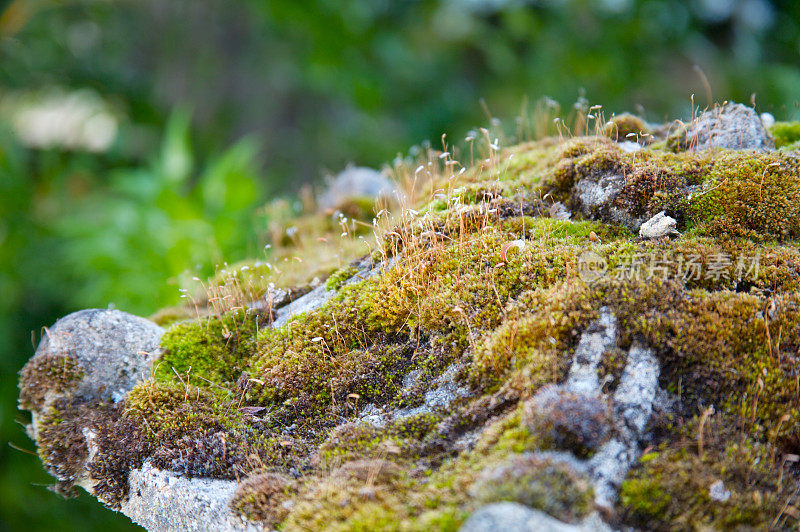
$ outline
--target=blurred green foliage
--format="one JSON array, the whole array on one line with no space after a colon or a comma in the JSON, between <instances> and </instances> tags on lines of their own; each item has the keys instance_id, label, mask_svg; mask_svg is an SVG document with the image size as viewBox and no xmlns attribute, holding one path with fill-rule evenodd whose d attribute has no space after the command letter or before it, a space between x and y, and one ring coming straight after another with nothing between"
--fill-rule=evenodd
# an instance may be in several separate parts
<instances>
[{"instance_id":1,"label":"blurred green foliage","mask_svg":"<svg viewBox=\"0 0 800 532\"><path fill-rule=\"evenodd\" d=\"M175 274L189 268L196 276L207 277L224 258L242 258L254 252L254 240L259 233L253 209L262 196L256 176L256 145L248 139L240 141L219 155L208 160L204 168L194 171L196 162L189 143L189 115L181 112L172 115L166 126L163 144L154 158L142 167L111 171L103 187L85 186L85 193L60 204L51 216L53 236L52 246L59 249L58 269L69 274L72 279L51 278L58 283L70 280L78 288L72 297L75 304L84 307L107 301L117 302L132 312L147 313L162 305L177 302ZM162 276L162 283L153 284L153 275L158 271Z\"/></svg>"},{"instance_id":2,"label":"blurred green foliage","mask_svg":"<svg viewBox=\"0 0 800 532\"><path fill-rule=\"evenodd\" d=\"M568 107L581 93L609 113L632 110L653 121L690 116L690 94L701 108L709 102L703 76L707 77L713 99L751 102L785 120L798 118L800 2L757 0L239 0L17 0L0 3L0 339L0 398L0 529L61 530L123 529L127 522L87 500L60 501L41 486L50 482L35 457L7 446L33 447L15 420L16 372L32 352L29 333L78 308L108 306L146 315L178 300L181 276L208 276L218 263L260 254L267 223L254 208L275 194L290 191L350 162L378 166L409 146L423 140L437 142L442 132L459 139L489 113L506 119L508 131L528 99L547 95ZM90 152L72 145L36 146L19 133L21 103L80 91L103 103L117 128L111 145Z\"/></svg>"},{"instance_id":3,"label":"blurred green foliage","mask_svg":"<svg viewBox=\"0 0 800 532\"><path fill-rule=\"evenodd\" d=\"M707 104L705 87L694 67L699 66L708 78L714 99L749 102L753 93L761 109L783 115L794 113L800 74L797 67L800 35L800 3L759 0L309 0L301 2L286 0L119 0L112 2L93 0L16 0L17 30L0 41L0 88L23 90L51 85L95 89L135 126L121 152L133 157L147 155L173 106L192 103L198 151L204 154L250 133L258 137L264 158L264 179L281 189L317 178L324 167L335 171L354 158L359 164L380 165L408 145L446 133L459 136L486 118L479 103L482 98L495 116L513 119L527 97L548 96L569 106L583 88L590 102L603 104L608 111L642 110L650 120L689 115L690 94L701 107Z\"/></svg>"},{"instance_id":4,"label":"blurred green foliage","mask_svg":"<svg viewBox=\"0 0 800 532\"><path fill-rule=\"evenodd\" d=\"M254 253L256 235L261 234L254 208L263 197L256 175L256 145L249 139L242 140L198 168L189 140L189 113L180 110L169 117L161 146L148 163L136 168L106 168L92 157L55 152L29 153L5 131L0 146L0 281L0 337L13 340L2 346L3 398L2 425L4 445L0 467L0 513L21 529L51 529L53 516L67 513L43 487L52 481L42 473L37 459L7 446L6 438L27 449L32 447L15 424L13 402L17 394L15 373L32 351L24 331L50 324L56 315L80 308L113 305L145 316L161 306L179 302L176 275L187 270L193 275L208 277L223 257L243 258ZM59 526L85 530L84 517L78 515ZM102 521L113 515L94 504L87 514ZM83 512L90 502L84 497L69 504ZM52 507L56 510L52 515L40 510Z\"/></svg>"}]
</instances>

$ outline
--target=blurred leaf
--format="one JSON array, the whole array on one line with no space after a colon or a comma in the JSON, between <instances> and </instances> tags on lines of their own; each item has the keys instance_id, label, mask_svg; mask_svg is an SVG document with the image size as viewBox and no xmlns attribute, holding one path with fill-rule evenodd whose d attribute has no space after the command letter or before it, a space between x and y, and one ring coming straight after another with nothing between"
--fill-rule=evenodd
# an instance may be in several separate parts
<instances>
[{"instance_id":1,"label":"blurred leaf","mask_svg":"<svg viewBox=\"0 0 800 532\"><path fill-rule=\"evenodd\" d=\"M193 168L193 158L191 150L190 137L191 113L185 108L178 108L172 112L167 123L159 160L160 164L160 175L167 183L176 184L184 183L189 177Z\"/></svg>"},{"instance_id":2,"label":"blurred leaf","mask_svg":"<svg viewBox=\"0 0 800 532\"><path fill-rule=\"evenodd\" d=\"M258 151L258 144L252 139L243 139L208 164L208 167L200 178L199 187L205 206L206 215L215 219L222 213L234 213L239 212L253 205L260 193L257 182L250 178L256 171L255 164Z\"/></svg>"}]
</instances>

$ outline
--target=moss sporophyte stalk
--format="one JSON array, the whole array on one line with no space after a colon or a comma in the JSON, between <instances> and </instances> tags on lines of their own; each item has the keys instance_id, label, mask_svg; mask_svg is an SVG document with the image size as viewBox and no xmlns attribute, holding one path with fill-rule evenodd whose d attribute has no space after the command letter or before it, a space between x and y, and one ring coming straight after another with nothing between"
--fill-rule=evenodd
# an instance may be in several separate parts
<instances>
[{"instance_id":1,"label":"moss sporophyte stalk","mask_svg":"<svg viewBox=\"0 0 800 532\"><path fill-rule=\"evenodd\" d=\"M51 403L37 421L39 452L46 466L66 484L88 463L95 491L108 506L118 507L128 494L127 475L145 462L189 476L239 480L231 507L243 516L283 530L456 529L482 504L515 501L575 524L595 510L595 483L576 464L588 464L607 441L622 440L628 427L609 402L625 379L632 346L648 346L659 364L658 390L640 453L607 517L614 525L656 529L792 528L800 517L796 463L785 459L800 452L800 158L791 149L797 124L775 124L776 151L685 151L656 137L657 132L637 117L622 114L591 136L529 142L503 149L486 145L483 159L464 172L439 152L394 170L399 175L429 173L411 205L392 216L376 213L373 227L339 239L363 240L369 244L348 245L323 273L313 262L314 248L300 249L292 239L277 244L275 267L240 271L238 281L252 299L263 298L282 266L291 273L287 303L309 292L312 278L330 296L321 307L294 316L282 327L271 326L281 306L216 305L200 296L167 328L153 374L116 403L89 404L78 397ZM546 387L565 383L583 333L598 320L603 307L617 320L614 346L600 353L596 376L601 395L593 402L565 393L535 412L527 404ZM21 380L23 406L41 406L50 387L67 389L82 372L69 358L42 360L25 367ZM662 211L676 220L680 236L652 240L638 239L635 225ZM310 213L292 221L306 241L334 238L329 215ZM709 487L720 480L729 498L711 498ZM376 274L356 276L362 259L371 261ZM87 427L95 434L91 461L83 434ZM614 195L595 201L613 177ZM600 265L587 277L587 253ZM279 260L307 253L302 262ZM623 149L622 142L638 143L634 151Z\"/></svg>"}]
</instances>

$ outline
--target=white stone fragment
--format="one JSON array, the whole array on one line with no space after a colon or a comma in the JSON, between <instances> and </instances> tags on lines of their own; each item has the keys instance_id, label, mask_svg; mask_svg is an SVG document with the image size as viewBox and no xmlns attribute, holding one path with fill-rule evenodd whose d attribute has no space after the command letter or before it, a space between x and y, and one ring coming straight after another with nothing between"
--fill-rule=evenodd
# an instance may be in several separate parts
<instances>
[{"instance_id":1,"label":"white stone fragment","mask_svg":"<svg viewBox=\"0 0 800 532\"><path fill-rule=\"evenodd\" d=\"M731 497L731 493L728 489L727 491L722 480L718 480L712 484L709 488L709 495L710 499L719 502L725 502Z\"/></svg>"},{"instance_id":2,"label":"white stone fragment","mask_svg":"<svg viewBox=\"0 0 800 532\"><path fill-rule=\"evenodd\" d=\"M642 145L636 142L626 140L621 142L617 143L617 146L627 153L633 153L642 150Z\"/></svg>"},{"instance_id":3,"label":"white stone fragment","mask_svg":"<svg viewBox=\"0 0 800 532\"><path fill-rule=\"evenodd\" d=\"M656 239L666 236L677 235L681 234L676 230L677 222L674 218L665 215L664 210L657 214L641 225L639 232L639 236L646 239Z\"/></svg>"}]
</instances>

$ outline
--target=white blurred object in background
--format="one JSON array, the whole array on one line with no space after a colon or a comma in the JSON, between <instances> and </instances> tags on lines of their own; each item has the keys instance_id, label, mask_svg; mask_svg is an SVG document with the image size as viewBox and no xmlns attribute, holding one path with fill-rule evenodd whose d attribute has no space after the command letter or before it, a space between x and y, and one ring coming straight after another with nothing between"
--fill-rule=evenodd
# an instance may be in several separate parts
<instances>
[{"instance_id":1,"label":"white blurred object in background","mask_svg":"<svg viewBox=\"0 0 800 532\"><path fill-rule=\"evenodd\" d=\"M105 152L116 139L118 128L118 121L106 103L96 94L88 89L71 92L55 91L44 94L28 94L20 96L10 96L3 102L4 114L9 116L15 132L23 144L36 148L58 148L94 152Z\"/></svg>"}]
</instances>

